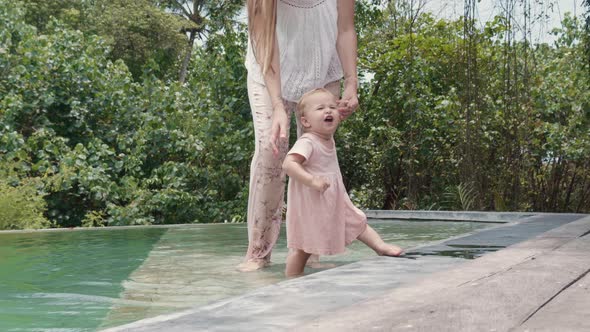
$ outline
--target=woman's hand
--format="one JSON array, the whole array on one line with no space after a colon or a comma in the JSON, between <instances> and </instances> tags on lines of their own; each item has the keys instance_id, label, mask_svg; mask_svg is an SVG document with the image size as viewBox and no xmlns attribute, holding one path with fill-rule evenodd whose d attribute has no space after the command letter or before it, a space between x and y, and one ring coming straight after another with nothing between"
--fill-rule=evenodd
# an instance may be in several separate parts
<instances>
[{"instance_id":1,"label":"woman's hand","mask_svg":"<svg viewBox=\"0 0 590 332\"><path fill-rule=\"evenodd\" d=\"M283 104L279 103L274 109L272 117L271 134L270 133L271 144L273 151L273 155L278 158L279 154L279 147L288 139L289 119L286 112Z\"/></svg>"},{"instance_id":2,"label":"woman's hand","mask_svg":"<svg viewBox=\"0 0 590 332\"><path fill-rule=\"evenodd\" d=\"M359 105L356 86L351 86L349 83L347 87L346 83L344 91L342 98L338 102L338 106L339 112L342 118L345 119L351 115L357 109Z\"/></svg>"},{"instance_id":3,"label":"woman's hand","mask_svg":"<svg viewBox=\"0 0 590 332\"><path fill-rule=\"evenodd\" d=\"M324 177L317 176L313 176L313 178L311 182L311 187L317 190L321 193L325 192L330 186L330 184L326 178Z\"/></svg>"}]
</instances>

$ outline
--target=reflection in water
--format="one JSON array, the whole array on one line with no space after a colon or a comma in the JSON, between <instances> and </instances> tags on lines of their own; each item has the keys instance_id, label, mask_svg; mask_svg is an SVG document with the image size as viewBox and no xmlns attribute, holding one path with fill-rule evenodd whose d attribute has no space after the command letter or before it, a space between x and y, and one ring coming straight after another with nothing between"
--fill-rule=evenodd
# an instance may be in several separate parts
<instances>
[{"instance_id":1,"label":"reflection in water","mask_svg":"<svg viewBox=\"0 0 590 332\"><path fill-rule=\"evenodd\" d=\"M284 229L273 253L273 264L267 269L249 273L239 273L234 268L242 259L247 247L246 224L215 224L211 225L190 225L166 228L145 228L4 234L0 236L0 331L93 331L100 327L114 326L144 318L204 304L284 280L283 273L287 251ZM473 231L489 225L463 222L439 222L379 221L371 224L386 240L404 247L411 247ZM357 240L343 255L322 258L323 262L343 265L375 254ZM307 274L317 272L321 269L306 269Z\"/></svg>"}]
</instances>

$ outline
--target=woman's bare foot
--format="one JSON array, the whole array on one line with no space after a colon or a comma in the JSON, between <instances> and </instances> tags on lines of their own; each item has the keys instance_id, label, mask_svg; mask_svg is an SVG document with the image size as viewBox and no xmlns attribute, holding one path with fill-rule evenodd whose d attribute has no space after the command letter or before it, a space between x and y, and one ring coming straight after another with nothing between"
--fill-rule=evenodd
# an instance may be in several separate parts
<instances>
[{"instance_id":1,"label":"woman's bare foot","mask_svg":"<svg viewBox=\"0 0 590 332\"><path fill-rule=\"evenodd\" d=\"M261 269L270 265L270 262L263 259L253 259L240 263L236 268L237 270L241 272L248 272L255 271Z\"/></svg>"},{"instance_id":2,"label":"woman's bare foot","mask_svg":"<svg viewBox=\"0 0 590 332\"><path fill-rule=\"evenodd\" d=\"M385 244L381 246L376 251L379 256L390 256L397 257L403 254L403 249L397 246L389 244Z\"/></svg>"}]
</instances>

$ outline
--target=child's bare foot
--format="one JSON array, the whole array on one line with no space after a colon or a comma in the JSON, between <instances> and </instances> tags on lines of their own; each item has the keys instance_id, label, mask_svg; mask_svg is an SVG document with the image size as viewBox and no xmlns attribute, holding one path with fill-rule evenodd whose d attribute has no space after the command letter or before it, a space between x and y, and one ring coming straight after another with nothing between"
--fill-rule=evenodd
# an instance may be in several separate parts
<instances>
[{"instance_id":1,"label":"child's bare foot","mask_svg":"<svg viewBox=\"0 0 590 332\"><path fill-rule=\"evenodd\" d=\"M336 264L330 263L322 263L319 261L308 261L306 264L306 266L311 268L318 269L325 269L332 268L336 267Z\"/></svg>"},{"instance_id":2,"label":"child's bare foot","mask_svg":"<svg viewBox=\"0 0 590 332\"><path fill-rule=\"evenodd\" d=\"M397 246L389 244L385 244L382 246L377 250L376 251L379 256L390 256L397 257L403 254L403 249Z\"/></svg>"},{"instance_id":3,"label":"child's bare foot","mask_svg":"<svg viewBox=\"0 0 590 332\"><path fill-rule=\"evenodd\" d=\"M271 264L267 261L263 259L252 259L241 263L236 267L237 270L241 272L249 272L259 270Z\"/></svg>"},{"instance_id":4,"label":"child's bare foot","mask_svg":"<svg viewBox=\"0 0 590 332\"><path fill-rule=\"evenodd\" d=\"M312 254L309 258L306 263L306 266L311 268L318 269L323 269L332 268L336 267L336 265L332 263L321 263L318 255Z\"/></svg>"}]
</instances>

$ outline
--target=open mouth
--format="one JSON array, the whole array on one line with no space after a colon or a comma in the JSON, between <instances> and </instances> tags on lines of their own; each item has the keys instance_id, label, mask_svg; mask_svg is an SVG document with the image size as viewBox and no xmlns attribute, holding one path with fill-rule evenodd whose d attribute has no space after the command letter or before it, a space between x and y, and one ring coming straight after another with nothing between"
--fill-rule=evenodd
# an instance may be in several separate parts
<instances>
[{"instance_id":1,"label":"open mouth","mask_svg":"<svg viewBox=\"0 0 590 332\"><path fill-rule=\"evenodd\" d=\"M327 115L326 117L325 115L324 122L327 122L332 123L334 119L332 115Z\"/></svg>"}]
</instances>

